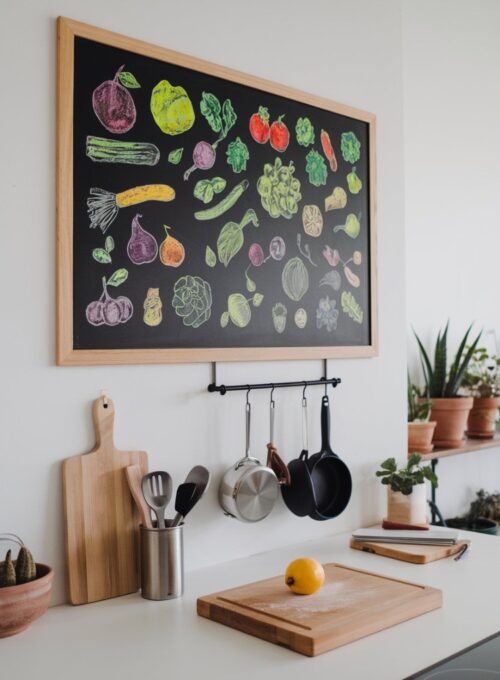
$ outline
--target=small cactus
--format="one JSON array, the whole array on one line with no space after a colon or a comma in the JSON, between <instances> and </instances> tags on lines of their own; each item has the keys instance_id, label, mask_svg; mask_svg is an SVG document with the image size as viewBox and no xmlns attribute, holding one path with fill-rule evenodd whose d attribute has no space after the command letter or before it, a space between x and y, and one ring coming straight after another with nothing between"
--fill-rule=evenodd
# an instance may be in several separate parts
<instances>
[{"instance_id":1,"label":"small cactus","mask_svg":"<svg viewBox=\"0 0 500 680\"><path fill-rule=\"evenodd\" d=\"M13 534L0 534L0 540L4 540L18 543L20 547L15 564L12 559L12 553L11 549L8 550L4 561L0 563L0 588L26 583L36 579L36 564L30 551L28 550L19 537Z\"/></svg>"},{"instance_id":2,"label":"small cactus","mask_svg":"<svg viewBox=\"0 0 500 680\"><path fill-rule=\"evenodd\" d=\"M17 557L15 571L17 584L26 583L35 579L36 577L36 565L31 552L23 545L20 549Z\"/></svg>"},{"instance_id":3,"label":"small cactus","mask_svg":"<svg viewBox=\"0 0 500 680\"><path fill-rule=\"evenodd\" d=\"M11 551L10 548L7 552L6 557L4 561L0 563L0 587L6 587L16 585L16 574L15 570L14 565L11 558Z\"/></svg>"}]
</instances>

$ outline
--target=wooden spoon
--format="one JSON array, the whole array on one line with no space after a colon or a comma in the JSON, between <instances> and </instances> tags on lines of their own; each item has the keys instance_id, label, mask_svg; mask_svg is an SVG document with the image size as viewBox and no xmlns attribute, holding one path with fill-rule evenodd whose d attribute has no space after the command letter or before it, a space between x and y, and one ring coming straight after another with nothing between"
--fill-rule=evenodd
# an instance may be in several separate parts
<instances>
[{"instance_id":1,"label":"wooden spoon","mask_svg":"<svg viewBox=\"0 0 500 680\"><path fill-rule=\"evenodd\" d=\"M147 528L153 528L150 510L146 503L141 489L142 473L139 465L134 464L127 467L126 470L126 474L129 488L140 514L142 525Z\"/></svg>"}]
</instances>

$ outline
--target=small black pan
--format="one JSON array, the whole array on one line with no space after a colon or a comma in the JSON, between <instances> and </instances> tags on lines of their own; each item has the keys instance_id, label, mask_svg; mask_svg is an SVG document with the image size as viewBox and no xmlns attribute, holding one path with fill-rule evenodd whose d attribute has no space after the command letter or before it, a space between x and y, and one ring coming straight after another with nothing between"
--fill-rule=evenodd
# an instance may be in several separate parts
<instances>
[{"instance_id":1,"label":"small black pan","mask_svg":"<svg viewBox=\"0 0 500 680\"><path fill-rule=\"evenodd\" d=\"M281 486L281 491L283 499L285 503L291 512L300 517L309 515L316 510L316 501L314 488L308 466L308 450L303 450L298 458L293 460L288 464L288 468L290 477L290 484Z\"/></svg>"},{"instance_id":2,"label":"small black pan","mask_svg":"<svg viewBox=\"0 0 500 680\"><path fill-rule=\"evenodd\" d=\"M321 429L322 443L321 450L309 458L307 462L316 500L315 507L308 515L313 519L321 521L333 518L341 514L347 506L352 492L352 479L348 467L332 450L329 442L330 436L330 420L329 399L326 395L322 397L321 416Z\"/></svg>"},{"instance_id":3,"label":"small black pan","mask_svg":"<svg viewBox=\"0 0 500 680\"><path fill-rule=\"evenodd\" d=\"M307 422L307 400L303 396L302 403L302 419L303 449L298 458L291 461L288 465L290 480L290 484L281 486L281 491L283 499L290 511L296 515L301 517L309 515L316 510L316 501L315 494L308 465L308 449Z\"/></svg>"}]
</instances>

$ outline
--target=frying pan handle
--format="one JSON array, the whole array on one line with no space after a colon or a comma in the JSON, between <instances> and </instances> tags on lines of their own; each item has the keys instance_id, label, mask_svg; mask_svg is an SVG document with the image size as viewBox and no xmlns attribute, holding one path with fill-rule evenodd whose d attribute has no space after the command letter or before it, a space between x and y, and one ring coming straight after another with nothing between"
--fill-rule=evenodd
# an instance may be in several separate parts
<instances>
[{"instance_id":1,"label":"frying pan handle","mask_svg":"<svg viewBox=\"0 0 500 680\"><path fill-rule=\"evenodd\" d=\"M291 481L290 474L287 466L279 455L276 448L270 442L266 445L268 449L267 466L271 468L277 476L279 484L289 486Z\"/></svg>"},{"instance_id":2,"label":"frying pan handle","mask_svg":"<svg viewBox=\"0 0 500 680\"><path fill-rule=\"evenodd\" d=\"M322 444L321 448L323 453L331 451L330 446L330 418L329 399L326 395L322 397L321 416L321 430Z\"/></svg>"},{"instance_id":3,"label":"frying pan handle","mask_svg":"<svg viewBox=\"0 0 500 680\"><path fill-rule=\"evenodd\" d=\"M308 450L308 420L307 403L307 399L303 396L302 403L302 428L303 448L304 452Z\"/></svg>"}]
</instances>

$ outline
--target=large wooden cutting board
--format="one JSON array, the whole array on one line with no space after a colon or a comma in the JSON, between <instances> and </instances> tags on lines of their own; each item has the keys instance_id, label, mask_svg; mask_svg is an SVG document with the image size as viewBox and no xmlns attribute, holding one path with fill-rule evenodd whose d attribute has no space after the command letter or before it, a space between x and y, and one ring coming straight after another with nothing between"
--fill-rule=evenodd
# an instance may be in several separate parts
<instances>
[{"instance_id":1,"label":"large wooden cutting board","mask_svg":"<svg viewBox=\"0 0 500 680\"><path fill-rule=\"evenodd\" d=\"M451 546L444 546L422 545L377 543L373 541L359 541L351 539L350 546L355 549L416 564L424 564L458 554L464 549L467 542L463 541Z\"/></svg>"},{"instance_id":2,"label":"large wooden cutting board","mask_svg":"<svg viewBox=\"0 0 500 680\"><path fill-rule=\"evenodd\" d=\"M145 475L148 467L147 453L142 451L120 451L115 448L113 440L114 404L109 398L101 397L93 403L93 416L96 434L96 446L91 452L66 459L63 464L63 486L66 553L70 601L74 604L83 604L135 592L139 589L138 549L138 533L139 519L128 487L125 470L128 465L138 464Z\"/></svg>"},{"instance_id":3,"label":"large wooden cutting board","mask_svg":"<svg viewBox=\"0 0 500 680\"><path fill-rule=\"evenodd\" d=\"M324 564L326 580L319 592L306 596L293 594L286 585L282 576L224 591L197 599L198 614L268 641L309 656L317 655L422 614L442 606L442 592L437 589L399 580L338 564Z\"/></svg>"}]
</instances>

